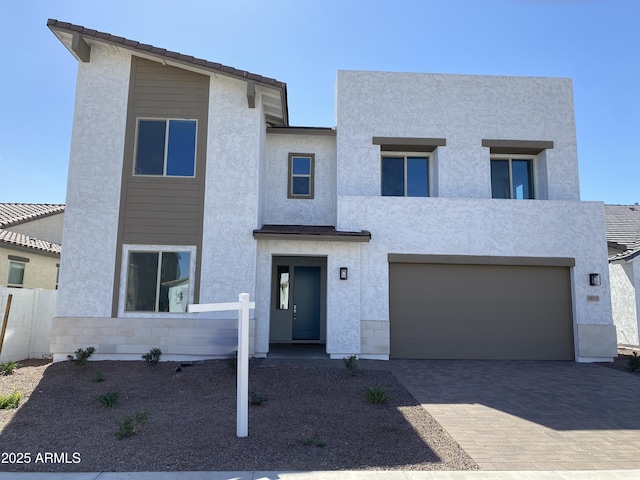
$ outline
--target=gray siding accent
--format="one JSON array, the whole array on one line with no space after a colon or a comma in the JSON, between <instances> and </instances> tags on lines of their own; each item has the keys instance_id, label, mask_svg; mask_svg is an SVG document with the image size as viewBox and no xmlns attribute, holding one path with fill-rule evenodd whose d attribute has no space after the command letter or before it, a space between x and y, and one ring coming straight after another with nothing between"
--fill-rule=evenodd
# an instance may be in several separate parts
<instances>
[{"instance_id":1,"label":"gray siding accent","mask_svg":"<svg viewBox=\"0 0 640 480\"><path fill-rule=\"evenodd\" d=\"M159 245L185 245L197 247L196 264L196 276L194 280L195 297L194 302L198 302L203 223L209 90L209 77L133 56L132 60L125 144L120 215L114 291L113 316L117 316L117 294L119 290L122 244ZM156 176L133 176L137 118L160 118L180 118L197 120L195 178L187 178Z\"/></svg>"}]
</instances>

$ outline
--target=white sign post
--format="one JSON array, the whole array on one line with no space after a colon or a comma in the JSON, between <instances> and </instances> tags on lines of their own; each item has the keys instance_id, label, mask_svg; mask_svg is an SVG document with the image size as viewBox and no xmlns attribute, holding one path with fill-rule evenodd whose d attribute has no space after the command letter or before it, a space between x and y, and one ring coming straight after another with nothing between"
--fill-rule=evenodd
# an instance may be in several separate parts
<instances>
[{"instance_id":1,"label":"white sign post","mask_svg":"<svg viewBox=\"0 0 640 480\"><path fill-rule=\"evenodd\" d=\"M237 437L243 438L248 436L248 377L249 355L249 310L255 308L255 302L249 302L249 293L240 293L238 302L210 304L188 304L188 313L238 310L238 339L237 362Z\"/></svg>"}]
</instances>

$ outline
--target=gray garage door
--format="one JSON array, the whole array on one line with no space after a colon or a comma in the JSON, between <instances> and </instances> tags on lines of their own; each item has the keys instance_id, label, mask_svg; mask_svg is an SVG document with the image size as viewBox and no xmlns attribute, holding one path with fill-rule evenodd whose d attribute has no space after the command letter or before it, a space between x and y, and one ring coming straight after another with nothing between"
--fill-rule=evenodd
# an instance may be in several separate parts
<instances>
[{"instance_id":1,"label":"gray garage door","mask_svg":"<svg viewBox=\"0 0 640 480\"><path fill-rule=\"evenodd\" d=\"M390 353L392 358L459 359L511 359L574 360L571 295L569 268L563 267L429 264L413 263L390 263Z\"/></svg>"}]
</instances>

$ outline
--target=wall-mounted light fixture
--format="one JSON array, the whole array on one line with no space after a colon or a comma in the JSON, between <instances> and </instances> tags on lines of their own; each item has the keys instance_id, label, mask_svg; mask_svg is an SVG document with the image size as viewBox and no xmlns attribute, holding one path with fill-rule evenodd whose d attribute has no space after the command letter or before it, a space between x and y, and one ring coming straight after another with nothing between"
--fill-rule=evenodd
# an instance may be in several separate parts
<instances>
[{"instance_id":1,"label":"wall-mounted light fixture","mask_svg":"<svg viewBox=\"0 0 640 480\"><path fill-rule=\"evenodd\" d=\"M596 273L593 273L589 274L589 284L592 286L600 286L601 284L600 274Z\"/></svg>"},{"instance_id":2,"label":"wall-mounted light fixture","mask_svg":"<svg viewBox=\"0 0 640 480\"><path fill-rule=\"evenodd\" d=\"M347 280L348 278L348 271L347 267L340 267L340 279L343 280Z\"/></svg>"}]
</instances>

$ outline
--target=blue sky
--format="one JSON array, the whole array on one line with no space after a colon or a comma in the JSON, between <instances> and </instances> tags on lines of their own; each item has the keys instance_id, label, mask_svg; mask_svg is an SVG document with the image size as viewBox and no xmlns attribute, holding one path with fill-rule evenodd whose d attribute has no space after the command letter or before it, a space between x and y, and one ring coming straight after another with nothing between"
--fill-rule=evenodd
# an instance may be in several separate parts
<instances>
[{"instance_id":1,"label":"blue sky","mask_svg":"<svg viewBox=\"0 0 640 480\"><path fill-rule=\"evenodd\" d=\"M573 78L582 199L625 204L640 202L640 1L636 0L321 0L231 0L227 1L151 0L1 0L0 5L0 40L4 51L0 75L0 202L64 203L75 90L76 61L46 26L47 17L65 21L272 77L287 83L291 125L334 126L334 86L337 69L415 72L564 77Z\"/></svg>"}]
</instances>

